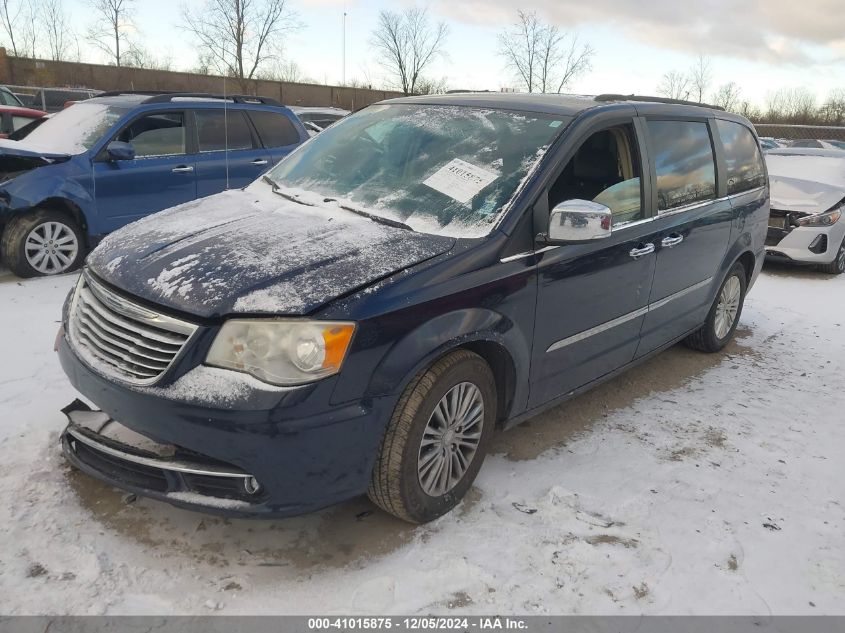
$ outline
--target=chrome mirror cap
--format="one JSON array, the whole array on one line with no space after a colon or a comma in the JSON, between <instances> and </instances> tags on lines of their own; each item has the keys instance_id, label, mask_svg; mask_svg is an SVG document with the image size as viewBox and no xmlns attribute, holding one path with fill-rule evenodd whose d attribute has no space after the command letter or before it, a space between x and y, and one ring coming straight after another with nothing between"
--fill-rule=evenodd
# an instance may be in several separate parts
<instances>
[{"instance_id":1,"label":"chrome mirror cap","mask_svg":"<svg viewBox=\"0 0 845 633\"><path fill-rule=\"evenodd\" d=\"M604 205L586 200L574 199L561 202L553 208L550 215L547 239L549 243L584 243L606 238L612 234L612 211Z\"/></svg>"}]
</instances>

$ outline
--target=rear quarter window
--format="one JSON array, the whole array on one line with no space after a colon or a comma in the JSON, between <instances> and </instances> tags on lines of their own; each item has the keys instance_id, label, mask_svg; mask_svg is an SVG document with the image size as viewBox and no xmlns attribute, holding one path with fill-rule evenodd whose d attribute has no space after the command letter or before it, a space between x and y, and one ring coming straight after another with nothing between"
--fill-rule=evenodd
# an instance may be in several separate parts
<instances>
[{"instance_id":1,"label":"rear quarter window","mask_svg":"<svg viewBox=\"0 0 845 633\"><path fill-rule=\"evenodd\" d=\"M762 160L756 140L750 130L739 123L717 119L716 123L719 135L724 148L726 166L727 170L727 194L732 195L760 187L765 184L765 172Z\"/></svg>"},{"instance_id":2,"label":"rear quarter window","mask_svg":"<svg viewBox=\"0 0 845 633\"><path fill-rule=\"evenodd\" d=\"M251 111L249 114L256 128L265 148L281 147L299 143L300 139L299 133L297 129L287 116L279 112L263 111Z\"/></svg>"},{"instance_id":3,"label":"rear quarter window","mask_svg":"<svg viewBox=\"0 0 845 633\"><path fill-rule=\"evenodd\" d=\"M698 202L714 199L716 191L715 163L711 140L707 124L700 121L671 121L649 120L648 127L655 164L658 193L658 212L664 212Z\"/></svg>"}]
</instances>

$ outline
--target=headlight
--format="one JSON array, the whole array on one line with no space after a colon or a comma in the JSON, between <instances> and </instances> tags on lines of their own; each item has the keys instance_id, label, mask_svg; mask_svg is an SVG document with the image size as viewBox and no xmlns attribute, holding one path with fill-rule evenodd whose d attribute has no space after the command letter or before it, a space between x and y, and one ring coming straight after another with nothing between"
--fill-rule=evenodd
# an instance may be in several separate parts
<instances>
[{"instance_id":1,"label":"headlight","mask_svg":"<svg viewBox=\"0 0 845 633\"><path fill-rule=\"evenodd\" d=\"M233 319L225 322L213 343L206 359L206 364L248 373L263 381L277 385L293 385L311 382L338 373L345 357L355 329L354 323L315 321L285 321Z\"/></svg>"},{"instance_id":2,"label":"headlight","mask_svg":"<svg viewBox=\"0 0 845 633\"><path fill-rule=\"evenodd\" d=\"M840 218L841 214L841 210L837 209L829 212L807 216L796 220L796 221L799 226L810 227L827 227L837 222Z\"/></svg>"}]
</instances>

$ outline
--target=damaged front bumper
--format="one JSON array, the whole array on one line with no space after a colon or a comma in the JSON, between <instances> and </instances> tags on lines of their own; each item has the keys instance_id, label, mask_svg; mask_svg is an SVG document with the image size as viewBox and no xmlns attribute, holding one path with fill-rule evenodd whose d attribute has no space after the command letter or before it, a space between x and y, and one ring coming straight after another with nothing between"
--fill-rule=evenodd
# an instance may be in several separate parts
<instances>
[{"instance_id":1,"label":"damaged front bumper","mask_svg":"<svg viewBox=\"0 0 845 633\"><path fill-rule=\"evenodd\" d=\"M173 445L162 444L133 431L113 420L103 411L93 411L78 399L62 410L68 418L68 425L62 435L62 444L65 455L80 470L121 488L181 506L206 510L220 509L232 513L255 514L250 508L263 502L263 490L255 477L231 465L207 458Z\"/></svg>"},{"instance_id":2,"label":"damaged front bumper","mask_svg":"<svg viewBox=\"0 0 845 633\"><path fill-rule=\"evenodd\" d=\"M845 235L845 222L841 221L826 227L805 227L796 224L796 219L807 215L772 210L765 245L767 258L787 262L813 264L829 264L834 260Z\"/></svg>"},{"instance_id":3,"label":"damaged front bumper","mask_svg":"<svg viewBox=\"0 0 845 633\"><path fill-rule=\"evenodd\" d=\"M65 336L58 336L58 357L72 385L102 412L84 412L85 407L70 406L74 414L62 439L67 458L79 469L118 488L205 513L243 517L283 517L307 513L365 494L383 432L398 396L386 396L335 405L330 405L330 380L308 388L266 391L252 389L253 378L221 400L219 392L186 382L194 372L213 369L200 366L169 387L145 388L125 386L93 370L76 355ZM255 477L259 492L250 494L248 477ZM179 465L210 472L193 473L178 469ZM240 375L231 371L230 380L240 380ZM103 446L117 450L119 454L103 450Z\"/></svg>"}]
</instances>

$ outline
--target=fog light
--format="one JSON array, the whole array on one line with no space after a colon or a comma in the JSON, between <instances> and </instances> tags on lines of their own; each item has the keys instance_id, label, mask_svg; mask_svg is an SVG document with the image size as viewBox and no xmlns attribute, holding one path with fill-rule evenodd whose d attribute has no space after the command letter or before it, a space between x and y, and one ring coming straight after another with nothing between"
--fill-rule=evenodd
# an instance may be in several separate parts
<instances>
[{"instance_id":1,"label":"fog light","mask_svg":"<svg viewBox=\"0 0 845 633\"><path fill-rule=\"evenodd\" d=\"M256 478L252 476L244 479L244 488L246 493L252 495L256 494L260 491L261 487L259 483Z\"/></svg>"}]
</instances>

